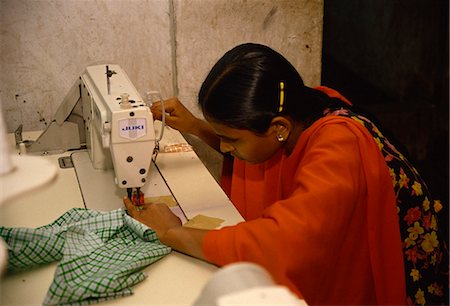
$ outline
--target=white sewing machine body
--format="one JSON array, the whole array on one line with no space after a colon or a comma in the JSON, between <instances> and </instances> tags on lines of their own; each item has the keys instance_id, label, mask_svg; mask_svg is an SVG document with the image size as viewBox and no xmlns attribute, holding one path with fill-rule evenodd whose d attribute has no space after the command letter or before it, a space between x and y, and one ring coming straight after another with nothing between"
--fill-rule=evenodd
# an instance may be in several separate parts
<instances>
[{"instance_id":1,"label":"white sewing machine body","mask_svg":"<svg viewBox=\"0 0 450 306\"><path fill-rule=\"evenodd\" d=\"M94 169L104 170L113 169L115 176L114 180L119 188L138 188L143 186L147 180L154 150L157 141L154 128L153 117L148 104L142 98L122 68L117 65L97 65L87 67L80 77L75 81L56 113L53 120L43 133L33 142L27 144L26 152L31 154L60 153L70 150L79 149L86 145Z\"/></svg>"},{"instance_id":2,"label":"white sewing machine body","mask_svg":"<svg viewBox=\"0 0 450 306\"><path fill-rule=\"evenodd\" d=\"M87 67L81 78L80 90L86 134L86 146L95 169L115 169L115 183L122 188L130 188L141 187L145 184L151 162L156 139L153 123L153 117L149 107L143 100L123 70L118 65L110 65L114 74L110 79L110 90L108 94L107 78L104 65Z\"/></svg>"}]
</instances>

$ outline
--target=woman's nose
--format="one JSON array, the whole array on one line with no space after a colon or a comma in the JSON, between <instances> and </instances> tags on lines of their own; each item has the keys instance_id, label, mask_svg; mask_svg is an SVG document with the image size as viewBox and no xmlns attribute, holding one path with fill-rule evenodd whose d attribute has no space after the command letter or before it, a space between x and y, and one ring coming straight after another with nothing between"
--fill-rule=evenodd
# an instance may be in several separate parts
<instances>
[{"instance_id":1,"label":"woman's nose","mask_svg":"<svg viewBox=\"0 0 450 306\"><path fill-rule=\"evenodd\" d=\"M234 147L230 144L226 142L222 141L220 143L220 151L223 153L229 153L234 151Z\"/></svg>"}]
</instances>

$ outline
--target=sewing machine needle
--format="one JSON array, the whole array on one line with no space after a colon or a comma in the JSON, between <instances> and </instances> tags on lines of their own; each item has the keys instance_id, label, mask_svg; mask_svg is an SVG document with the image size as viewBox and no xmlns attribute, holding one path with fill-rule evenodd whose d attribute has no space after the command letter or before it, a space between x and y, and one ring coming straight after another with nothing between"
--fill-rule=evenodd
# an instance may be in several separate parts
<instances>
[{"instance_id":1,"label":"sewing machine needle","mask_svg":"<svg viewBox=\"0 0 450 306\"><path fill-rule=\"evenodd\" d=\"M139 206L141 205L140 200L140 187L137 187L136 190L136 205Z\"/></svg>"},{"instance_id":2,"label":"sewing machine needle","mask_svg":"<svg viewBox=\"0 0 450 306\"><path fill-rule=\"evenodd\" d=\"M127 188L127 195L130 200L132 200L132 188Z\"/></svg>"}]
</instances>

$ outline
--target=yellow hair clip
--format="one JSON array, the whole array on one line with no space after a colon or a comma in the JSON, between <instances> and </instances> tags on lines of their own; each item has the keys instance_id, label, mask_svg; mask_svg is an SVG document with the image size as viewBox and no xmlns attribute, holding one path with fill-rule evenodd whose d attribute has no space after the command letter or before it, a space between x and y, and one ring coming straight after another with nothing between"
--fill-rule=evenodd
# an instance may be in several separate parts
<instances>
[{"instance_id":1,"label":"yellow hair clip","mask_svg":"<svg viewBox=\"0 0 450 306\"><path fill-rule=\"evenodd\" d=\"M278 112L281 113L283 111L284 97L284 82L280 82L280 99Z\"/></svg>"}]
</instances>

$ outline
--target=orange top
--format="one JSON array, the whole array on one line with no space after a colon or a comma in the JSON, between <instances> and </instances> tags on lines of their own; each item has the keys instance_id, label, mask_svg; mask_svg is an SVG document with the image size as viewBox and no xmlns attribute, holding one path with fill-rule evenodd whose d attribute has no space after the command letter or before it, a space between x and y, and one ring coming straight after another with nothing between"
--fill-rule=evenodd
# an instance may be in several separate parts
<instances>
[{"instance_id":1,"label":"orange top","mask_svg":"<svg viewBox=\"0 0 450 306\"><path fill-rule=\"evenodd\" d=\"M262 265L271 273L277 283L287 286L311 305L328 304L366 305L371 304L404 304L406 300L404 269L395 197L387 166L373 138L365 128L351 119L339 116L328 116L318 120L302 133L293 152L288 156L281 151L266 162L254 165L235 159L232 180L231 199L246 221L237 225L209 232L203 241L203 252L206 259L219 265L240 261L249 261Z\"/></svg>"}]
</instances>

